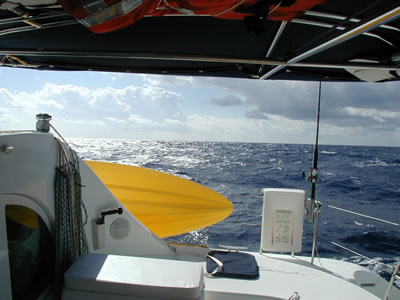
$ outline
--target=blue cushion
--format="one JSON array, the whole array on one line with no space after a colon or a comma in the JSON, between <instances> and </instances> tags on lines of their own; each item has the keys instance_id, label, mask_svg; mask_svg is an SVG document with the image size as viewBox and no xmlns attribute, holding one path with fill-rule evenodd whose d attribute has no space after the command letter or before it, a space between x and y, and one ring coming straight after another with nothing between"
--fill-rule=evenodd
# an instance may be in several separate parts
<instances>
[{"instance_id":1,"label":"blue cushion","mask_svg":"<svg viewBox=\"0 0 400 300\"><path fill-rule=\"evenodd\" d=\"M257 278L259 274L258 266L254 256L247 253L226 251L209 251L206 262L207 272L215 276L251 279Z\"/></svg>"}]
</instances>

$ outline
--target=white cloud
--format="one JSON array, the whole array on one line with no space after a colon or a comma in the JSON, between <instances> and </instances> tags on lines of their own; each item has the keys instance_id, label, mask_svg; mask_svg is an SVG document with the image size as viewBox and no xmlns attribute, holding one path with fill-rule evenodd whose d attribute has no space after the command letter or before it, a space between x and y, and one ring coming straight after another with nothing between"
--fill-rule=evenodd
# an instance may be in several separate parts
<instances>
[{"instance_id":1,"label":"white cloud","mask_svg":"<svg viewBox=\"0 0 400 300\"><path fill-rule=\"evenodd\" d=\"M4 88L0 88L0 99L4 100L6 104L10 107L21 108L19 109L28 110L37 109L42 107L45 108L51 108L53 107L59 109L63 109L64 107L63 103L61 103L53 98L48 96L48 91L49 87L46 85L42 91L38 92L30 93L24 92L12 93Z\"/></svg>"},{"instance_id":2,"label":"white cloud","mask_svg":"<svg viewBox=\"0 0 400 300\"><path fill-rule=\"evenodd\" d=\"M400 116L400 112L389 111L385 110L380 110L369 108L366 109L362 108L349 107L345 107L344 109L349 115L353 116L357 116L365 118L371 118L377 121L378 122L385 122L385 119L399 118Z\"/></svg>"},{"instance_id":3,"label":"white cloud","mask_svg":"<svg viewBox=\"0 0 400 300\"><path fill-rule=\"evenodd\" d=\"M9 114L10 111L6 108L2 107L0 107L0 123L8 123L10 120L11 116Z\"/></svg>"},{"instance_id":4,"label":"white cloud","mask_svg":"<svg viewBox=\"0 0 400 300\"><path fill-rule=\"evenodd\" d=\"M183 96L176 92L159 87L139 87L130 85L123 88L104 87L95 89L69 84L60 85L52 83L47 83L40 88L30 93L23 91L12 91L0 87L0 129L35 129L35 115L42 112L48 113L53 116L53 124L61 133L72 137L77 136L81 137L100 136L110 137L116 135L123 137L131 137L135 134L135 130L142 131L160 129L164 130L174 120L184 120L186 115L179 109L179 105L183 100Z\"/></svg>"},{"instance_id":5,"label":"white cloud","mask_svg":"<svg viewBox=\"0 0 400 300\"><path fill-rule=\"evenodd\" d=\"M127 123L127 121L123 119L113 118L115 117L110 117L106 116L105 118L104 116L104 120L109 121L113 123L121 124L123 125Z\"/></svg>"},{"instance_id":6,"label":"white cloud","mask_svg":"<svg viewBox=\"0 0 400 300\"><path fill-rule=\"evenodd\" d=\"M105 121L101 120L93 120L89 121L89 124L97 127L105 127L107 125Z\"/></svg>"},{"instance_id":7,"label":"white cloud","mask_svg":"<svg viewBox=\"0 0 400 300\"><path fill-rule=\"evenodd\" d=\"M198 87L197 83L199 78L195 78L191 76L183 76L161 75L152 75L142 74L140 75L139 75L143 80L146 85L155 86L167 85L168 86L178 86L190 88Z\"/></svg>"},{"instance_id":8,"label":"white cloud","mask_svg":"<svg viewBox=\"0 0 400 300\"><path fill-rule=\"evenodd\" d=\"M110 86L91 88L81 85L47 83L32 92L10 90L0 87L0 128L5 129L34 129L35 113L46 112L53 116L53 123L60 132L71 137L118 137L122 138L194 140L262 142L313 143L315 138L315 120L318 90L318 83L312 82L267 81L171 76L140 75L145 85L137 86L131 84L118 88L112 85L118 83L112 77L119 79L122 75L105 73L109 78ZM356 85L338 83L332 84L324 83L322 94L320 143L395 144L400 138L400 107L397 94L399 84Z\"/></svg>"},{"instance_id":9,"label":"white cloud","mask_svg":"<svg viewBox=\"0 0 400 300\"><path fill-rule=\"evenodd\" d=\"M293 121L273 115L267 120L240 118L221 118L198 115L190 115L185 125L190 129L190 133L194 136L200 136L203 140L216 141L260 142L281 142L304 143L312 142L314 138L313 135L308 135L314 124L312 122L298 121Z\"/></svg>"},{"instance_id":10,"label":"white cloud","mask_svg":"<svg viewBox=\"0 0 400 300\"><path fill-rule=\"evenodd\" d=\"M59 121L69 124L78 125L84 125L86 124L84 120L78 120L70 119L60 118Z\"/></svg>"},{"instance_id":11,"label":"white cloud","mask_svg":"<svg viewBox=\"0 0 400 300\"><path fill-rule=\"evenodd\" d=\"M235 106L239 106L243 104L243 100L241 98L234 95L230 95L226 96L218 98L212 98L210 102L210 103L215 105L224 107Z\"/></svg>"},{"instance_id":12,"label":"white cloud","mask_svg":"<svg viewBox=\"0 0 400 300\"><path fill-rule=\"evenodd\" d=\"M183 128L187 126L186 124L186 120L172 119L166 119L164 120L166 125L168 126L172 126L174 128Z\"/></svg>"},{"instance_id":13,"label":"white cloud","mask_svg":"<svg viewBox=\"0 0 400 300\"><path fill-rule=\"evenodd\" d=\"M129 116L128 120L131 124L144 125L154 125L155 123L151 120L143 117L139 115L134 114Z\"/></svg>"},{"instance_id":14,"label":"white cloud","mask_svg":"<svg viewBox=\"0 0 400 300\"><path fill-rule=\"evenodd\" d=\"M183 100L183 96L178 93L164 89L165 88L155 87L143 87L145 88L141 88L141 92L145 97L149 97L152 101L164 102L170 99L174 99L177 101L181 101Z\"/></svg>"}]
</instances>

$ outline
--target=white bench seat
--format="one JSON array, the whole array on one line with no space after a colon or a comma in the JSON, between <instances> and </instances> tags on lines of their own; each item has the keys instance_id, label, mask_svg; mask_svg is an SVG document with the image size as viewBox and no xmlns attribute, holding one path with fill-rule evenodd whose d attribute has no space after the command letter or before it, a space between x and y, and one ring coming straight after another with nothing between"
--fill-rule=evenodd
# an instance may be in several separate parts
<instances>
[{"instance_id":1,"label":"white bench seat","mask_svg":"<svg viewBox=\"0 0 400 300\"><path fill-rule=\"evenodd\" d=\"M202 269L201 265L189 262L181 261L127 256L96 254L93 253L84 255L75 262L64 275L64 284L62 296L62 300L89 299L113 299L117 300L128 299L183 299L187 300L196 299L201 299L203 292L203 284Z\"/></svg>"}]
</instances>

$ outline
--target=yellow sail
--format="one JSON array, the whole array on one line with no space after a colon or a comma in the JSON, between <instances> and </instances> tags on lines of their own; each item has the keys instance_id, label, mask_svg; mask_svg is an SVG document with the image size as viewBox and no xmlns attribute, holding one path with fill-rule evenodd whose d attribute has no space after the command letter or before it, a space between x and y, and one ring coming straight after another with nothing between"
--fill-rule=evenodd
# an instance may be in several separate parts
<instances>
[{"instance_id":1,"label":"yellow sail","mask_svg":"<svg viewBox=\"0 0 400 300\"><path fill-rule=\"evenodd\" d=\"M134 215L155 234L160 237L166 237L184 233L215 224L229 216L233 209L231 202L219 193L197 183L175 176L149 169L138 167L104 162L86 161L86 162L117 199Z\"/></svg>"}]
</instances>

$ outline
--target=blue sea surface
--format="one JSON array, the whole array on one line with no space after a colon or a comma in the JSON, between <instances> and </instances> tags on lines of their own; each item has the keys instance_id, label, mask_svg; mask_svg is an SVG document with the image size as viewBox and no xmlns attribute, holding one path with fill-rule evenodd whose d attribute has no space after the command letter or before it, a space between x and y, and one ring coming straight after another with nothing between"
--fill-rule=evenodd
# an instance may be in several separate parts
<instances>
[{"instance_id":1,"label":"blue sea surface","mask_svg":"<svg viewBox=\"0 0 400 300\"><path fill-rule=\"evenodd\" d=\"M208 244L211 248L221 245L245 246L251 251L259 251L263 199L262 188L286 188L305 189L309 198L311 186L302 175L302 171L308 173L312 165L314 145L284 144L197 142L144 141L113 139L70 139L71 146L85 159L105 161L140 166L164 172L188 179L209 187L227 197L234 204L234 211L230 217L215 225L185 234L168 238L168 241L202 244ZM392 147L344 146L320 145L318 165L319 173L319 181L317 185L317 200L322 202L318 233L318 252L320 256L348 260L368 267L388 279L391 270L376 261L393 266L400 257L400 227L345 213L329 207L334 206L400 224L400 148ZM310 256L312 247L313 226L305 219L302 255ZM338 247L330 242L337 243L375 260L367 259Z\"/></svg>"}]
</instances>

